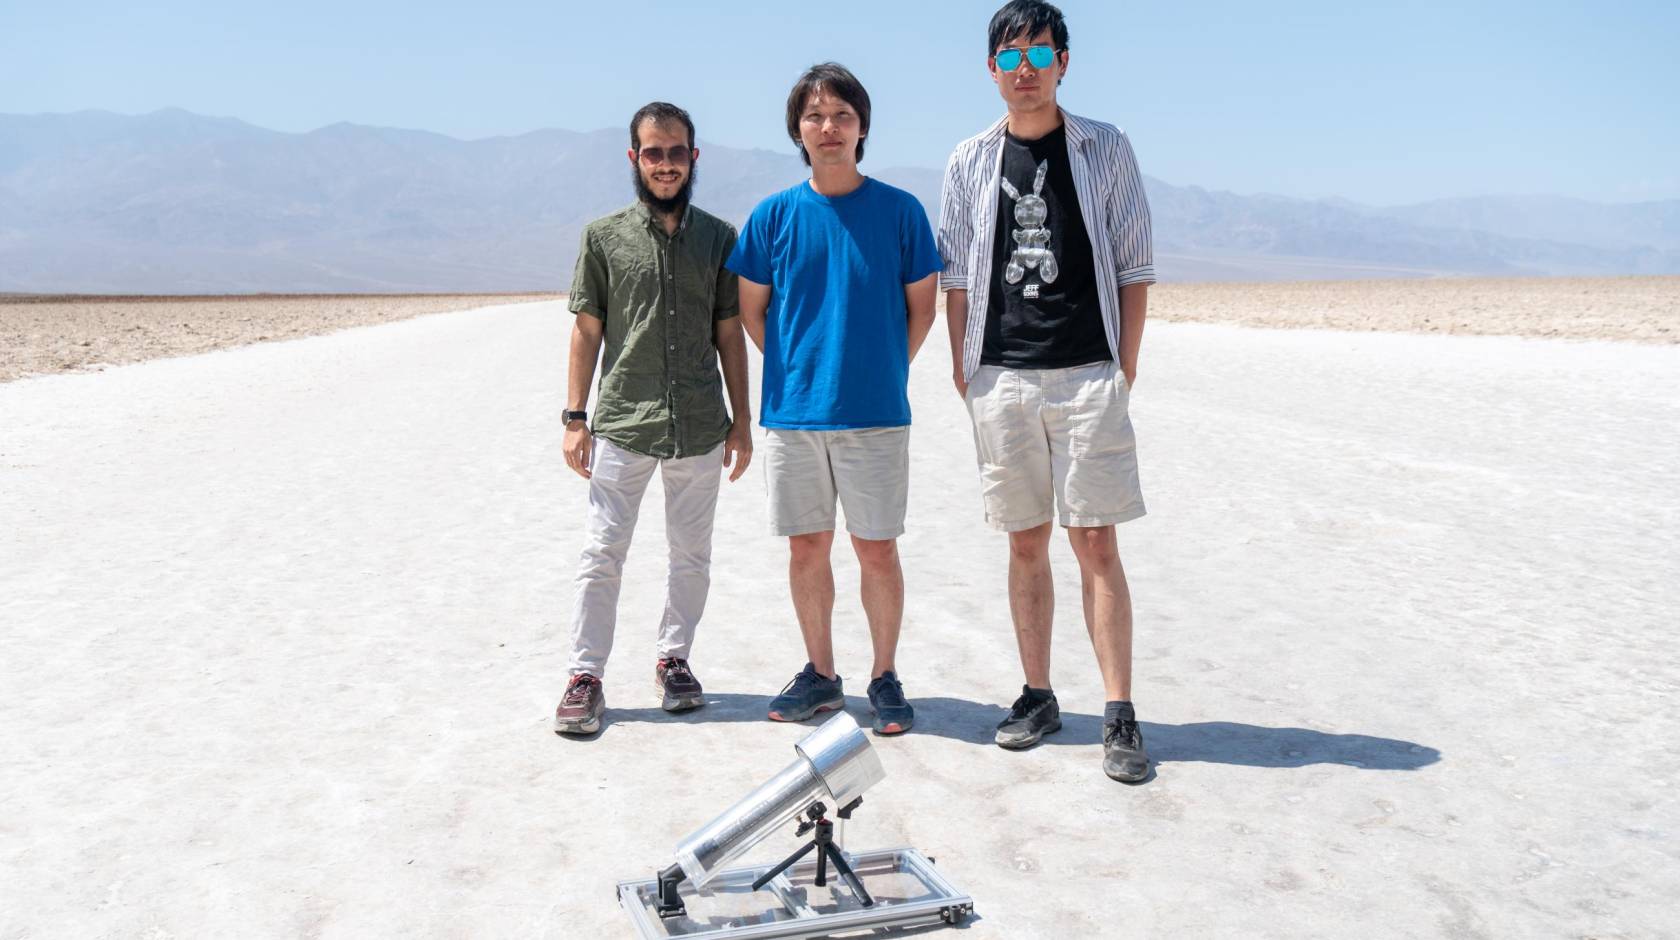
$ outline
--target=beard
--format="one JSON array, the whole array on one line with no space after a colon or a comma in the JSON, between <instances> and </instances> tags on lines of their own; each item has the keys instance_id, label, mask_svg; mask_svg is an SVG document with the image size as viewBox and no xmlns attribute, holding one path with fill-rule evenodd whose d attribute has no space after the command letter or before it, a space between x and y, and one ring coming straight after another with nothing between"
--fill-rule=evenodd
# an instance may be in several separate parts
<instances>
[{"instance_id":1,"label":"beard","mask_svg":"<svg viewBox=\"0 0 1680 940\"><path fill-rule=\"evenodd\" d=\"M637 198L657 214L670 215L679 213L688 205L697 176L697 170L691 163L686 179L677 193L668 199L657 196L648 185L638 167L632 167L633 183Z\"/></svg>"}]
</instances>

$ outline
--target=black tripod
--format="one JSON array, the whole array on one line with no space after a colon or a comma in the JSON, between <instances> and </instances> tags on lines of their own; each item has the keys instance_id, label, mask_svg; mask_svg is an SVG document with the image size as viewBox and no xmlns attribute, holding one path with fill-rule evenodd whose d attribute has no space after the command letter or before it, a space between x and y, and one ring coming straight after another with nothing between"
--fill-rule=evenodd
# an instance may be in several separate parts
<instances>
[{"instance_id":1,"label":"black tripod","mask_svg":"<svg viewBox=\"0 0 1680 940\"><path fill-rule=\"evenodd\" d=\"M814 849L818 852L814 884L819 888L827 885L827 865L831 861L837 871L845 880L864 907L873 906L874 901L840 852L833 844L833 823L826 818L826 806L818 800L809 806L804 814L807 818L799 823L795 834L801 836L815 829L812 839L771 870L753 882L751 890L758 891ZM836 813L842 819L850 819L852 812L863 802L860 795Z\"/></svg>"}]
</instances>

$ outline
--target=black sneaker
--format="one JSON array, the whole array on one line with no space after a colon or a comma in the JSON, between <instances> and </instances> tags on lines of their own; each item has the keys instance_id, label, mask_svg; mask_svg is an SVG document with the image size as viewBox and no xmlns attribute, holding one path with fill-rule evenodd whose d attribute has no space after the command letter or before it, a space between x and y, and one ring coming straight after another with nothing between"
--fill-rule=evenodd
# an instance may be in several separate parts
<instances>
[{"instance_id":1,"label":"black sneaker","mask_svg":"<svg viewBox=\"0 0 1680 940\"><path fill-rule=\"evenodd\" d=\"M1023 693L1013 704L1009 714L997 727L995 742L1006 749L1023 749L1038 743L1042 736L1060 730L1059 706L1054 694L1042 699L1035 699L1029 688L1023 685Z\"/></svg>"},{"instance_id":2,"label":"black sneaker","mask_svg":"<svg viewBox=\"0 0 1680 940\"><path fill-rule=\"evenodd\" d=\"M795 676L771 702L768 708L768 717L772 720L790 722L803 721L820 712L840 709L845 705L841 677L830 679L817 672L811 663L807 663L803 670Z\"/></svg>"},{"instance_id":3,"label":"black sneaker","mask_svg":"<svg viewBox=\"0 0 1680 940\"><path fill-rule=\"evenodd\" d=\"M873 730L877 735L894 735L909 731L913 724L914 711L904 696L901 684L894 671L889 670L871 682L867 691L868 697L874 717Z\"/></svg>"},{"instance_id":4,"label":"black sneaker","mask_svg":"<svg viewBox=\"0 0 1680 940\"><path fill-rule=\"evenodd\" d=\"M661 707L668 712L684 711L705 705L702 686L689 667L686 659L668 658L660 659L656 667L656 687L662 696Z\"/></svg>"},{"instance_id":5,"label":"black sneaker","mask_svg":"<svg viewBox=\"0 0 1680 940\"><path fill-rule=\"evenodd\" d=\"M1145 749L1139 724L1135 719L1127 717L1106 721L1104 725L1104 771L1111 778L1121 782L1134 783L1144 780L1149 774L1149 759Z\"/></svg>"},{"instance_id":6,"label":"black sneaker","mask_svg":"<svg viewBox=\"0 0 1680 940\"><path fill-rule=\"evenodd\" d=\"M559 734L576 735L588 735L600 730L602 715L604 711L604 693L600 679L590 674L582 673L571 679L555 714L554 731Z\"/></svg>"}]
</instances>

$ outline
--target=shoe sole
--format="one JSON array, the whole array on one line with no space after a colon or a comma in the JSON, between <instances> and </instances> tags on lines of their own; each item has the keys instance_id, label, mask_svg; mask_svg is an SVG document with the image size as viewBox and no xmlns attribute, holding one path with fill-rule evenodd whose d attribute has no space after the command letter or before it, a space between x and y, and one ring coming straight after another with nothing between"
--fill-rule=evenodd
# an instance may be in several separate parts
<instances>
[{"instance_id":1,"label":"shoe sole","mask_svg":"<svg viewBox=\"0 0 1680 940\"><path fill-rule=\"evenodd\" d=\"M1128 775L1111 771L1105 763L1104 768L1104 772L1109 778L1121 783L1136 783L1146 780L1150 774L1150 767L1147 763L1141 773L1136 775Z\"/></svg>"},{"instance_id":2,"label":"shoe sole","mask_svg":"<svg viewBox=\"0 0 1680 940\"><path fill-rule=\"evenodd\" d=\"M896 736L911 730L913 722L902 724L896 722L884 723L877 721L873 725L874 732L880 736Z\"/></svg>"},{"instance_id":3,"label":"shoe sole","mask_svg":"<svg viewBox=\"0 0 1680 940\"><path fill-rule=\"evenodd\" d=\"M768 711L769 720L794 723L804 721L820 713L838 710L844 707L844 698L818 704L801 713L783 713L776 711Z\"/></svg>"},{"instance_id":4,"label":"shoe sole","mask_svg":"<svg viewBox=\"0 0 1680 940\"><path fill-rule=\"evenodd\" d=\"M1062 724L1058 717L1041 731L1021 739L1005 739L1001 736L995 736L995 743L1002 748L1013 750L1021 750L1032 746L1040 741L1044 735L1050 734L1061 730Z\"/></svg>"},{"instance_id":5,"label":"shoe sole","mask_svg":"<svg viewBox=\"0 0 1680 940\"><path fill-rule=\"evenodd\" d=\"M562 735L587 735L596 733L601 727L601 717L576 722L564 722L556 719L553 727L554 733Z\"/></svg>"},{"instance_id":6,"label":"shoe sole","mask_svg":"<svg viewBox=\"0 0 1680 940\"><path fill-rule=\"evenodd\" d=\"M872 725L874 733L880 736L894 736L905 733L913 727L913 719L902 723L898 722L883 722L876 711L871 708L871 713L874 718Z\"/></svg>"},{"instance_id":7,"label":"shoe sole","mask_svg":"<svg viewBox=\"0 0 1680 940\"><path fill-rule=\"evenodd\" d=\"M691 710L703 706L705 702L703 693L691 696L678 696L674 697L666 693L664 687L656 683L656 691L660 693L662 710L673 713Z\"/></svg>"}]
</instances>

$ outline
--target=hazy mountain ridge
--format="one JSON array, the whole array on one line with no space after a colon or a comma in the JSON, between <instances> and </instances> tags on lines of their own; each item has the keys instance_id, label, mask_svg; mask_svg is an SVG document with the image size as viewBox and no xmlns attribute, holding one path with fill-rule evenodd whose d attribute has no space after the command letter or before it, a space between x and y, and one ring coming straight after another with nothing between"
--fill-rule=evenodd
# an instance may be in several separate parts
<instances>
[{"instance_id":1,"label":"hazy mountain ridge","mask_svg":"<svg viewBox=\"0 0 1680 940\"><path fill-rule=\"evenodd\" d=\"M299 135L172 109L137 117L103 112L0 117L0 291L472 290L562 289L568 284L581 226L632 199L621 128L587 133L552 129L467 142L431 132L337 124ZM1163 277L1211 279L1410 274L1591 274L1680 272L1680 201L1618 206L1537 197L1448 200L1396 208L1216 192L1147 180ZM737 223L762 196L805 178L807 170L793 155L701 143L696 203ZM864 169L917 195L936 218L941 171L925 168L873 168Z\"/></svg>"}]
</instances>

